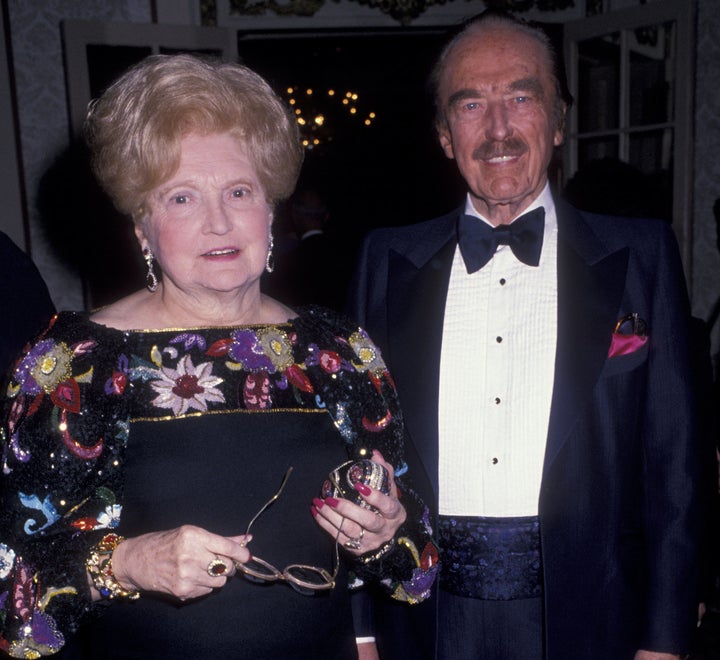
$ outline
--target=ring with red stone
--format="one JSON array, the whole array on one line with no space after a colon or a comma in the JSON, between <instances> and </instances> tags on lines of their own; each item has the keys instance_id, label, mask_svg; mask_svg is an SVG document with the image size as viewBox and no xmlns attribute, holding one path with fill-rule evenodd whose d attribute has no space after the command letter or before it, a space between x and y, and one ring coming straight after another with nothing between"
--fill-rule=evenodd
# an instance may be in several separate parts
<instances>
[{"instance_id":1,"label":"ring with red stone","mask_svg":"<svg viewBox=\"0 0 720 660\"><path fill-rule=\"evenodd\" d=\"M226 563L220 559L216 558L209 563L206 570L208 574L212 577L220 577L224 576L228 574L230 569Z\"/></svg>"}]
</instances>

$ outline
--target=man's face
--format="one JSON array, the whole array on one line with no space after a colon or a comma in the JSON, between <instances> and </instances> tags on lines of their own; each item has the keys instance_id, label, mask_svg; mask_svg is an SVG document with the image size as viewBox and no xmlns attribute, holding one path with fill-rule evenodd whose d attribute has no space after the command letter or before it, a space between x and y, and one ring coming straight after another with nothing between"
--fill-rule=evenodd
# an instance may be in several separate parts
<instances>
[{"instance_id":1,"label":"man's face","mask_svg":"<svg viewBox=\"0 0 720 660\"><path fill-rule=\"evenodd\" d=\"M468 186L475 208L495 224L506 223L525 208L542 190L547 180L547 170L554 147L562 144L562 130L556 110L557 96L549 58L539 41L510 26L483 27L461 39L448 55L439 89L439 95L447 122L439 131L440 143L447 157L455 159Z\"/></svg>"}]
</instances>

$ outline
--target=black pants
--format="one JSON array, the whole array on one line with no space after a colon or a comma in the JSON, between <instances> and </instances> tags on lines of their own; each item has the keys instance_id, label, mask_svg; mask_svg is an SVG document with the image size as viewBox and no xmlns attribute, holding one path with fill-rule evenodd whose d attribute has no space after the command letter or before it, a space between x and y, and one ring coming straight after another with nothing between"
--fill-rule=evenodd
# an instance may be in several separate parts
<instances>
[{"instance_id":1,"label":"black pants","mask_svg":"<svg viewBox=\"0 0 720 660\"><path fill-rule=\"evenodd\" d=\"M438 660L543 660L542 598L534 598L504 601L483 600L454 595L440 589L438 609Z\"/></svg>"}]
</instances>

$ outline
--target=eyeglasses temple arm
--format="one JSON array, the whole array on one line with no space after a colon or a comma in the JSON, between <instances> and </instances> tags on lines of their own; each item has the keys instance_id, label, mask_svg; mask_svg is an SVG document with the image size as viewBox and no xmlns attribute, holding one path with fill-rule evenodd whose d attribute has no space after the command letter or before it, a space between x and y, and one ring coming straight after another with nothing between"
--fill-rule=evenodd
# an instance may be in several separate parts
<instances>
[{"instance_id":1,"label":"eyeglasses temple arm","mask_svg":"<svg viewBox=\"0 0 720 660\"><path fill-rule=\"evenodd\" d=\"M291 465L287 470L284 476L281 484L278 490L260 509L250 521L247 527L245 534L246 536L249 534L251 527L260 515L272 504L280 497L289 478L293 470Z\"/></svg>"}]
</instances>

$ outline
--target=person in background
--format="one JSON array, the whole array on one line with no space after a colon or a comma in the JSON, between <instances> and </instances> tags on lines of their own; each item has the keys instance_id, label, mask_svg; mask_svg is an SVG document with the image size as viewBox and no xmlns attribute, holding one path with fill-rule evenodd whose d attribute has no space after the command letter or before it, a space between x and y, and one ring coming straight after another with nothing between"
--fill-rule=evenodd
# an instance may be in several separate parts
<instances>
[{"instance_id":1,"label":"person in background","mask_svg":"<svg viewBox=\"0 0 720 660\"><path fill-rule=\"evenodd\" d=\"M433 73L439 141L445 155L455 161L468 189L464 205L447 215L415 226L378 230L366 238L348 308L377 341L394 376L406 422L408 463L416 478L425 474L420 493L439 511L437 537L442 559L437 597L413 610L375 602L375 633L381 657L504 660L654 660L676 658L689 651L697 617L702 452L697 438L688 351L688 301L677 247L669 223L595 215L576 210L551 193L547 175L554 148L561 144L569 97L564 93L557 56L544 32L508 14L487 11L472 21L444 48Z\"/></svg>"},{"instance_id":2,"label":"person in background","mask_svg":"<svg viewBox=\"0 0 720 660\"><path fill-rule=\"evenodd\" d=\"M265 275L264 291L292 306L317 304L337 310L343 310L353 261L348 253L351 249L327 231L330 214L324 198L317 188L307 187L297 190L288 204L290 223L298 240L289 249L272 274Z\"/></svg>"},{"instance_id":3,"label":"person in background","mask_svg":"<svg viewBox=\"0 0 720 660\"><path fill-rule=\"evenodd\" d=\"M24 344L44 328L56 311L46 285L32 260L5 234L0 231L0 265L3 271L0 277L0 299L5 320L0 331L0 373L4 374Z\"/></svg>"},{"instance_id":4,"label":"person in background","mask_svg":"<svg viewBox=\"0 0 720 660\"><path fill-rule=\"evenodd\" d=\"M119 209L132 217L147 267L147 287L90 314L63 312L27 350L11 374L3 421L3 470L0 509L0 648L13 657L37 657L62 651L66 658L356 658L348 588L377 582L391 597L410 602L426 600L435 574L437 553L424 507L397 472L404 471L402 422L393 385L378 351L364 330L323 308L292 309L260 293L260 276L272 263L272 223L275 204L291 193L303 158L295 122L264 80L244 66L185 55L149 57L123 75L88 110L86 133L96 176ZM334 468L350 459L387 473L387 483L353 479L356 503L320 489Z\"/></svg>"}]
</instances>

